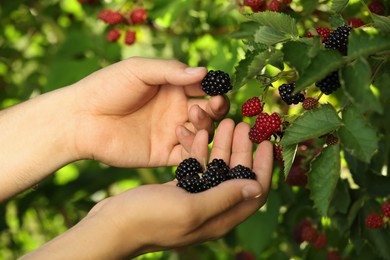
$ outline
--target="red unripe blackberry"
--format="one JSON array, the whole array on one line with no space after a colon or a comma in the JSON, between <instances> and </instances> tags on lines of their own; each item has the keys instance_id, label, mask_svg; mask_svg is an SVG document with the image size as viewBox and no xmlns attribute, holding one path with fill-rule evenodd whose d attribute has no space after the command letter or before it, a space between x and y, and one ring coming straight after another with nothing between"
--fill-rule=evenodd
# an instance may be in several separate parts
<instances>
[{"instance_id":1,"label":"red unripe blackberry","mask_svg":"<svg viewBox=\"0 0 390 260\"><path fill-rule=\"evenodd\" d=\"M244 5L250 7L253 12L265 11L267 7L266 2L265 0L245 0L244 3Z\"/></svg>"},{"instance_id":2,"label":"red unripe blackberry","mask_svg":"<svg viewBox=\"0 0 390 260\"><path fill-rule=\"evenodd\" d=\"M203 172L202 166L201 165L196 159L191 157L191 158L184 159L178 166L175 171L176 179L180 181L182 179L185 177L190 176L198 175L198 174Z\"/></svg>"},{"instance_id":3,"label":"red unripe blackberry","mask_svg":"<svg viewBox=\"0 0 390 260\"><path fill-rule=\"evenodd\" d=\"M325 48L330 49L338 50L342 55L347 55L347 53L348 37L352 28L348 25L344 25L339 27L335 30L330 33L326 39L324 43Z\"/></svg>"},{"instance_id":4,"label":"red unripe blackberry","mask_svg":"<svg viewBox=\"0 0 390 260\"><path fill-rule=\"evenodd\" d=\"M144 22L147 18L147 13L145 9L143 8L138 8L133 10L130 15L130 18L133 24L140 24Z\"/></svg>"},{"instance_id":5,"label":"red unripe blackberry","mask_svg":"<svg viewBox=\"0 0 390 260\"><path fill-rule=\"evenodd\" d=\"M307 226L303 227L301 236L303 241L305 241L310 243L314 243L316 240L318 236L318 232L316 228L315 227L311 225L312 226Z\"/></svg>"},{"instance_id":6,"label":"red unripe blackberry","mask_svg":"<svg viewBox=\"0 0 390 260\"><path fill-rule=\"evenodd\" d=\"M256 260L256 256L252 253L248 251L243 251L239 252L235 257L235 260Z\"/></svg>"},{"instance_id":7,"label":"red unripe blackberry","mask_svg":"<svg viewBox=\"0 0 390 260\"><path fill-rule=\"evenodd\" d=\"M228 179L251 179L255 180L256 179L256 175L251 169L240 164L230 169L230 170L228 174Z\"/></svg>"},{"instance_id":8,"label":"red unripe blackberry","mask_svg":"<svg viewBox=\"0 0 390 260\"><path fill-rule=\"evenodd\" d=\"M383 3L379 0L372 0L368 5L369 10L373 13L374 13L378 15L383 15L385 10L385 7Z\"/></svg>"},{"instance_id":9,"label":"red unripe blackberry","mask_svg":"<svg viewBox=\"0 0 390 260\"><path fill-rule=\"evenodd\" d=\"M204 191L210 189L210 187L206 181L201 178L197 175L192 175L194 176L187 176L180 180L176 185L177 186L184 189L189 192L192 193L196 193Z\"/></svg>"},{"instance_id":10,"label":"red unripe blackberry","mask_svg":"<svg viewBox=\"0 0 390 260\"><path fill-rule=\"evenodd\" d=\"M295 166L293 165L290 170L285 181L286 181L286 183L292 186L304 186L307 184L308 180L307 173L306 175L306 170L300 166Z\"/></svg>"},{"instance_id":11,"label":"red unripe blackberry","mask_svg":"<svg viewBox=\"0 0 390 260\"><path fill-rule=\"evenodd\" d=\"M325 42L325 41L330 34L331 33L331 29L330 28L322 27L317 27L315 28L317 33L322 36L321 41L324 42Z\"/></svg>"},{"instance_id":12,"label":"red unripe blackberry","mask_svg":"<svg viewBox=\"0 0 390 260\"><path fill-rule=\"evenodd\" d=\"M315 248L317 249L321 249L325 247L327 243L327 238L325 234L323 233L319 233L317 236L317 237L313 243L312 243Z\"/></svg>"},{"instance_id":13,"label":"red unripe blackberry","mask_svg":"<svg viewBox=\"0 0 390 260\"><path fill-rule=\"evenodd\" d=\"M306 97L302 103L303 108L306 110L310 110L315 108L318 107L318 100L312 97L307 97L307 99Z\"/></svg>"},{"instance_id":14,"label":"red unripe blackberry","mask_svg":"<svg viewBox=\"0 0 390 260\"><path fill-rule=\"evenodd\" d=\"M242 105L242 109L241 109L243 117L244 116L251 117L257 115L261 113L263 109L261 102L261 100L257 97L253 97L249 99Z\"/></svg>"},{"instance_id":15,"label":"red unripe blackberry","mask_svg":"<svg viewBox=\"0 0 390 260\"><path fill-rule=\"evenodd\" d=\"M384 202L381 206L381 209L383 214L385 217L389 217L390 219L390 201L386 201L388 202Z\"/></svg>"},{"instance_id":16,"label":"red unripe blackberry","mask_svg":"<svg viewBox=\"0 0 390 260\"><path fill-rule=\"evenodd\" d=\"M134 43L136 39L136 32L134 31L127 31L126 35L125 36L125 43L126 45L130 45L134 44Z\"/></svg>"},{"instance_id":17,"label":"red unripe blackberry","mask_svg":"<svg viewBox=\"0 0 390 260\"><path fill-rule=\"evenodd\" d=\"M288 84L282 84L282 85L278 87L279 94L283 101L289 105L294 104L298 104L298 103L303 101L304 99L304 95L301 93L293 94L293 93L295 89L295 82Z\"/></svg>"},{"instance_id":18,"label":"red unripe blackberry","mask_svg":"<svg viewBox=\"0 0 390 260\"><path fill-rule=\"evenodd\" d=\"M279 12L281 9L281 2L280 4L279 0L271 0L271 1L268 6L268 8L270 11Z\"/></svg>"},{"instance_id":19,"label":"red unripe blackberry","mask_svg":"<svg viewBox=\"0 0 390 260\"><path fill-rule=\"evenodd\" d=\"M274 154L274 159L279 161L282 162L283 160L283 156L282 154L283 150L282 146L275 144L273 146L273 152L274 150L273 156Z\"/></svg>"},{"instance_id":20,"label":"red unripe blackberry","mask_svg":"<svg viewBox=\"0 0 390 260\"><path fill-rule=\"evenodd\" d=\"M106 9L105 9L98 14L98 18L103 21L109 24L117 24L122 22L123 21L123 17L121 13L119 12L114 11Z\"/></svg>"},{"instance_id":21,"label":"red unripe blackberry","mask_svg":"<svg viewBox=\"0 0 390 260\"><path fill-rule=\"evenodd\" d=\"M304 239L302 237L302 232L304 228L313 226L313 224L310 220L306 219L302 219L295 227L293 231L293 238L295 242L299 244L303 242L304 242Z\"/></svg>"},{"instance_id":22,"label":"red unripe blackberry","mask_svg":"<svg viewBox=\"0 0 390 260\"><path fill-rule=\"evenodd\" d=\"M350 18L348 21L348 25L352 27L353 28L357 28L362 26L366 23L360 18Z\"/></svg>"},{"instance_id":23,"label":"red unripe blackberry","mask_svg":"<svg viewBox=\"0 0 390 260\"><path fill-rule=\"evenodd\" d=\"M326 260L341 260L341 257L339 252L335 250L329 250L326 255Z\"/></svg>"},{"instance_id":24,"label":"red unripe blackberry","mask_svg":"<svg viewBox=\"0 0 390 260\"><path fill-rule=\"evenodd\" d=\"M287 5L291 4L292 0L283 0L283 3Z\"/></svg>"},{"instance_id":25,"label":"red unripe blackberry","mask_svg":"<svg viewBox=\"0 0 390 260\"><path fill-rule=\"evenodd\" d=\"M338 71L334 71L321 80L315 83L315 84L321 91L323 93L326 95L328 95L332 93L336 90L341 87L341 83L340 83Z\"/></svg>"},{"instance_id":26,"label":"red unripe blackberry","mask_svg":"<svg viewBox=\"0 0 390 260\"><path fill-rule=\"evenodd\" d=\"M106 37L107 39L107 41L112 42L116 42L119 38L121 34L118 29L114 29L116 28L109 30Z\"/></svg>"},{"instance_id":27,"label":"red unripe blackberry","mask_svg":"<svg viewBox=\"0 0 390 260\"><path fill-rule=\"evenodd\" d=\"M204 92L210 96L221 95L226 93L232 89L233 87L230 82L230 78L228 74L220 70L210 70L207 74L203 79L201 83L202 89Z\"/></svg>"},{"instance_id":28,"label":"red unripe blackberry","mask_svg":"<svg viewBox=\"0 0 390 260\"><path fill-rule=\"evenodd\" d=\"M383 227L384 225L383 217L381 215L374 213L367 215L365 219L365 224L367 228L374 229L378 229Z\"/></svg>"},{"instance_id":29,"label":"red unripe blackberry","mask_svg":"<svg viewBox=\"0 0 390 260\"><path fill-rule=\"evenodd\" d=\"M263 126L255 124L255 125L251 127L249 133L248 132L249 138L253 143L254 143L258 144L265 140L270 140L272 133L269 129Z\"/></svg>"}]
</instances>

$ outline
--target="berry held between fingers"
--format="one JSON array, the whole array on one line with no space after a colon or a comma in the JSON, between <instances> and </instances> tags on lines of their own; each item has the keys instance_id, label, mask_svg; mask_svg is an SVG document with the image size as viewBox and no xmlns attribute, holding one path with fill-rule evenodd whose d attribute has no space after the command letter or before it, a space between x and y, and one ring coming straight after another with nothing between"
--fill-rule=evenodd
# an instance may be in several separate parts
<instances>
[{"instance_id":1,"label":"berry held between fingers","mask_svg":"<svg viewBox=\"0 0 390 260\"><path fill-rule=\"evenodd\" d=\"M226 73L220 70L210 70L207 74L203 79L201 83L202 89L205 93L211 96L221 95L226 93L231 90L232 90L233 86L231 85L230 80L229 74Z\"/></svg>"}]
</instances>

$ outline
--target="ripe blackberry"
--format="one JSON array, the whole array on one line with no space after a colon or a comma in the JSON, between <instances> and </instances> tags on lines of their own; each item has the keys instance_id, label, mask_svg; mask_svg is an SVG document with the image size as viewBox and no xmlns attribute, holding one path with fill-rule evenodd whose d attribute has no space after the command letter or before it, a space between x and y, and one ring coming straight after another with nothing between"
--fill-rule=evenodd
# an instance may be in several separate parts
<instances>
[{"instance_id":1,"label":"ripe blackberry","mask_svg":"<svg viewBox=\"0 0 390 260\"><path fill-rule=\"evenodd\" d=\"M337 144L339 142L339 138L336 136L332 134L328 134L326 137L326 143L328 146Z\"/></svg>"},{"instance_id":2,"label":"ripe blackberry","mask_svg":"<svg viewBox=\"0 0 390 260\"><path fill-rule=\"evenodd\" d=\"M112 25L121 23L124 20L122 14L119 12L114 11L107 9L105 9L98 14L98 18L106 23L110 24Z\"/></svg>"},{"instance_id":3,"label":"ripe blackberry","mask_svg":"<svg viewBox=\"0 0 390 260\"><path fill-rule=\"evenodd\" d=\"M338 50L341 54L346 55L347 55L348 36L352 28L348 25L344 25L339 27L335 30L330 33L326 39L324 43L325 48L330 49Z\"/></svg>"},{"instance_id":4,"label":"ripe blackberry","mask_svg":"<svg viewBox=\"0 0 390 260\"><path fill-rule=\"evenodd\" d=\"M302 103L302 107L306 110L310 110L316 108L318 105L318 100L312 97L307 97Z\"/></svg>"},{"instance_id":5,"label":"ripe blackberry","mask_svg":"<svg viewBox=\"0 0 390 260\"><path fill-rule=\"evenodd\" d=\"M191 193L196 193L204 191L209 189L210 187L206 181L201 178L197 175L192 175L194 176L187 176L178 181L177 186L182 188Z\"/></svg>"},{"instance_id":6,"label":"ripe blackberry","mask_svg":"<svg viewBox=\"0 0 390 260\"><path fill-rule=\"evenodd\" d=\"M188 158L184 160L178 165L178 166L175 172L176 176L176 179L180 181L182 179L185 177L190 176L198 175L198 173L202 173L203 171L201 164L194 158Z\"/></svg>"},{"instance_id":7,"label":"ripe blackberry","mask_svg":"<svg viewBox=\"0 0 390 260\"><path fill-rule=\"evenodd\" d=\"M222 159L218 159L214 158L213 161L207 164L205 172L202 174L202 178L212 187L216 186L221 183L227 180L227 175L229 171L229 167Z\"/></svg>"},{"instance_id":8,"label":"ripe blackberry","mask_svg":"<svg viewBox=\"0 0 390 260\"><path fill-rule=\"evenodd\" d=\"M366 227L370 228L371 229L378 229L383 227L384 225L383 217L381 215L374 213L367 215L365 219L365 223Z\"/></svg>"},{"instance_id":9,"label":"ripe blackberry","mask_svg":"<svg viewBox=\"0 0 390 260\"><path fill-rule=\"evenodd\" d=\"M302 93L292 94L294 92L295 88L295 82L288 84L283 84L280 86L278 88L280 96L284 102L288 104L289 105L294 104L298 104L298 103L303 101L304 100L304 96Z\"/></svg>"},{"instance_id":10,"label":"ripe blackberry","mask_svg":"<svg viewBox=\"0 0 390 260\"><path fill-rule=\"evenodd\" d=\"M202 89L204 92L210 96L221 95L226 93L232 89L233 88L230 82L230 78L228 74L220 70L210 70L207 74L203 79L201 83Z\"/></svg>"},{"instance_id":11,"label":"ripe blackberry","mask_svg":"<svg viewBox=\"0 0 390 260\"><path fill-rule=\"evenodd\" d=\"M206 165L206 170L212 168L216 168L220 169L223 173L227 174L230 169L228 165L223 160L223 159L214 158L213 160Z\"/></svg>"},{"instance_id":12,"label":"ripe blackberry","mask_svg":"<svg viewBox=\"0 0 390 260\"><path fill-rule=\"evenodd\" d=\"M244 116L251 117L257 115L261 113L263 109L261 102L261 100L257 97L253 97L249 99L242 105L242 109L241 109L243 117Z\"/></svg>"},{"instance_id":13,"label":"ripe blackberry","mask_svg":"<svg viewBox=\"0 0 390 260\"><path fill-rule=\"evenodd\" d=\"M321 91L323 93L327 95L331 94L332 93L336 90L341 87L341 83L340 83L338 71L334 71L321 80L315 83L315 84Z\"/></svg>"},{"instance_id":14,"label":"ripe blackberry","mask_svg":"<svg viewBox=\"0 0 390 260\"><path fill-rule=\"evenodd\" d=\"M384 216L386 217L390 217L390 201L386 201L388 202L384 202L381 206L381 209Z\"/></svg>"},{"instance_id":15,"label":"ripe blackberry","mask_svg":"<svg viewBox=\"0 0 390 260\"><path fill-rule=\"evenodd\" d=\"M228 179L256 179L256 175L251 169L240 164L230 169L230 170L228 174Z\"/></svg>"}]
</instances>

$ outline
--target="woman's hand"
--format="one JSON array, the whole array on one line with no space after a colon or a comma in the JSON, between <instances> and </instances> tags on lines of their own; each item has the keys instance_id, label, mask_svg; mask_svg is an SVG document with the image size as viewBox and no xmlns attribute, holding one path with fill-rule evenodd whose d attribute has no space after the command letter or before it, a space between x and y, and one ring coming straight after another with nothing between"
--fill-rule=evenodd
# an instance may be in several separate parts
<instances>
[{"instance_id":1,"label":"woman's hand","mask_svg":"<svg viewBox=\"0 0 390 260\"><path fill-rule=\"evenodd\" d=\"M176 186L176 181L158 185L145 185L104 200L97 204L83 220L73 228L29 255L33 259L122 259L135 256L147 252L179 247L220 238L255 212L265 203L270 186L273 162L272 145L268 140L260 144L253 159L252 154L252 142L246 137L250 126L245 123L240 123L235 127L233 121L229 119L225 119L219 124L209 159L220 158L234 167L239 164L249 167L257 174L257 180L232 180L226 181L206 191L192 194ZM207 144L207 135L201 130L195 138L190 155L201 159L205 156L203 147Z\"/></svg>"},{"instance_id":2,"label":"woman's hand","mask_svg":"<svg viewBox=\"0 0 390 260\"><path fill-rule=\"evenodd\" d=\"M204 68L190 68L180 62L172 60L159 60L134 57L120 62L103 69L95 73L75 84L75 95L76 119L74 140L79 159L92 158L113 166L128 167L147 167L175 165L182 160L183 146L179 142L179 138L186 140L185 145L191 145L196 132L203 129L212 134L214 120L219 120L228 112L229 106L228 100L223 96L212 97L208 100L200 97L205 95L199 84L208 71Z\"/></svg>"}]
</instances>

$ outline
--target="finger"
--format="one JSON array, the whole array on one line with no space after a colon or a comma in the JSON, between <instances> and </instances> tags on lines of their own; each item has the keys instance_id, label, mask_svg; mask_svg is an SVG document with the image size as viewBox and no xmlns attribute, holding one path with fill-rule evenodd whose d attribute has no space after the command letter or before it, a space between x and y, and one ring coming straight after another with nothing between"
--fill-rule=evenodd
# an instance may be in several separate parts
<instances>
[{"instance_id":1,"label":"finger","mask_svg":"<svg viewBox=\"0 0 390 260\"><path fill-rule=\"evenodd\" d=\"M185 127L186 126L181 126L177 126L175 132L176 130L176 135L178 140L185 152L186 152L189 154L190 154L192 145L195 137L195 134Z\"/></svg>"},{"instance_id":2,"label":"finger","mask_svg":"<svg viewBox=\"0 0 390 260\"><path fill-rule=\"evenodd\" d=\"M161 85L165 84L180 85L186 85L198 83L202 80L207 73L207 69L203 67L189 67L183 63L176 60L172 60L154 59L137 57L133 57L123 61L126 65L127 70L124 70L124 72L129 74L134 75L140 80L150 85Z\"/></svg>"},{"instance_id":3,"label":"finger","mask_svg":"<svg viewBox=\"0 0 390 260\"><path fill-rule=\"evenodd\" d=\"M214 130L214 125L212 120L208 114L202 109L198 105L194 105L190 108L189 113L189 120L197 130L206 129L210 135Z\"/></svg>"},{"instance_id":4,"label":"finger","mask_svg":"<svg viewBox=\"0 0 390 260\"><path fill-rule=\"evenodd\" d=\"M194 212L202 212L199 218L202 223L223 213L236 206L243 201L257 197L263 192L261 186L258 182L251 180L245 180L233 180L224 182L217 186L203 192L195 194L197 196L193 196L193 205L195 208Z\"/></svg>"},{"instance_id":5,"label":"finger","mask_svg":"<svg viewBox=\"0 0 390 260\"><path fill-rule=\"evenodd\" d=\"M250 128L249 124L242 122L236 126L234 131L231 160L230 162L230 166L233 167L239 164L247 167L252 168L252 159L253 155L252 153L253 145L251 141L248 136L248 131L249 133Z\"/></svg>"},{"instance_id":6,"label":"finger","mask_svg":"<svg viewBox=\"0 0 390 260\"><path fill-rule=\"evenodd\" d=\"M220 95L216 96L213 96L208 99L200 99L202 98L194 99L190 99L187 106L191 107L196 104L200 106L211 118L213 120L221 120L228 112L230 107L230 103L228 97L224 95Z\"/></svg>"},{"instance_id":7,"label":"finger","mask_svg":"<svg viewBox=\"0 0 390 260\"><path fill-rule=\"evenodd\" d=\"M233 120L231 119L223 119L225 120L221 121L216 131L216 132L210 156L210 160L211 162L214 158L223 159L229 166L233 136L235 124Z\"/></svg>"},{"instance_id":8,"label":"finger","mask_svg":"<svg viewBox=\"0 0 390 260\"><path fill-rule=\"evenodd\" d=\"M258 145L254 159L253 166L253 171L256 173L258 182L260 183L263 188L265 194L267 194L270 188L272 176L273 162L274 161L273 154L273 146L271 142L267 141L263 141Z\"/></svg>"},{"instance_id":9,"label":"finger","mask_svg":"<svg viewBox=\"0 0 390 260\"><path fill-rule=\"evenodd\" d=\"M192 157L196 159L203 165L207 162L208 152L208 134L206 130L199 130L195 135L193 143L191 149L190 153L190 157Z\"/></svg>"}]
</instances>

